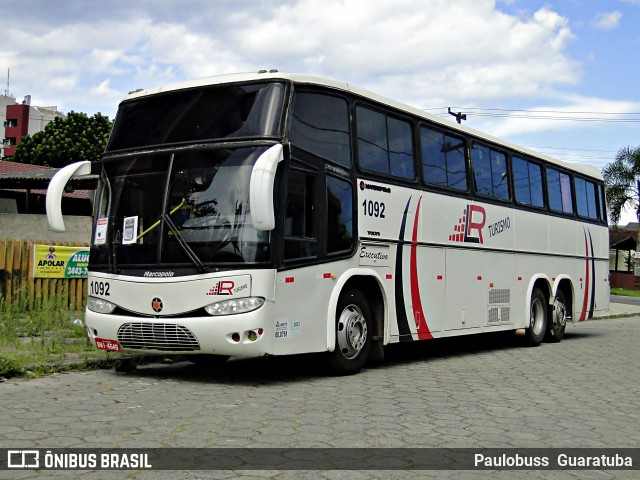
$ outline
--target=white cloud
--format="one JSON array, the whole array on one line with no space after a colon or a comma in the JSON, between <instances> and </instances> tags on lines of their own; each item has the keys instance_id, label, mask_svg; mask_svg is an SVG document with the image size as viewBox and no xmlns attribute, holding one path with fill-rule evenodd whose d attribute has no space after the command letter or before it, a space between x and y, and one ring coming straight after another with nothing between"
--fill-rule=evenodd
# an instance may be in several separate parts
<instances>
[{"instance_id":1,"label":"white cloud","mask_svg":"<svg viewBox=\"0 0 640 480\"><path fill-rule=\"evenodd\" d=\"M474 123L474 127L484 131L490 131L493 135L506 138L552 130L557 131L562 129L575 131L579 129L603 129L603 123L590 120L595 118L610 121L614 119L635 118L640 108L640 102L607 100L599 98L584 97L575 95L558 98L556 103L530 108L526 113L520 112L513 112L509 117L485 120L469 116L470 121ZM518 117L520 116L537 116L536 120ZM608 115L594 112L608 112L615 113L615 115ZM633 117L626 116L634 113Z\"/></svg>"},{"instance_id":2,"label":"white cloud","mask_svg":"<svg viewBox=\"0 0 640 480\"><path fill-rule=\"evenodd\" d=\"M592 25L596 28L602 30L608 31L617 28L622 17L622 13L618 11L611 12L602 12L597 14L592 21Z\"/></svg>"},{"instance_id":3,"label":"white cloud","mask_svg":"<svg viewBox=\"0 0 640 480\"><path fill-rule=\"evenodd\" d=\"M565 47L573 37L566 19L544 7L528 19L517 18L497 11L493 1L483 0L434 1L406 0L391 3L384 1L352 2L300 0L277 9L270 18L246 16L241 22L248 28L238 30L235 38L245 58L263 59L267 66L278 66L282 69L300 68L350 81L387 95L419 105L428 105L436 98L450 98L458 103L471 99L484 99L535 93L554 85L577 83L580 77L580 66L565 54Z\"/></svg>"},{"instance_id":4,"label":"white cloud","mask_svg":"<svg viewBox=\"0 0 640 480\"><path fill-rule=\"evenodd\" d=\"M114 2L110 21L103 15L87 15L83 18L60 12L54 23L32 17L26 23L13 22L7 32L0 57L0 70L6 65L16 71L22 80L20 88L37 97L64 99L65 104L94 102L95 109L115 111L114 95L138 87L150 87L196 77L222 73L270 68L323 75L351 82L385 95L422 107L488 101L550 93L559 86L578 84L582 66L566 54L567 45L574 39L567 19L545 6L532 15L509 15L498 10L494 0L400 0L393 2L382 0L282 0L219 3L215 7L194 0L188 3L188 9L166 3L156 9L145 3Z\"/></svg>"}]
</instances>

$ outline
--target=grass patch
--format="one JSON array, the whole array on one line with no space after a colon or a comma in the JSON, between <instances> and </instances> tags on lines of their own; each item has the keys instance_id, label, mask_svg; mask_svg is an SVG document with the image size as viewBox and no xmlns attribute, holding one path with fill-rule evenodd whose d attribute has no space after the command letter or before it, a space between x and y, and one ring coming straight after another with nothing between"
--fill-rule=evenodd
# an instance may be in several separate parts
<instances>
[{"instance_id":1,"label":"grass patch","mask_svg":"<svg viewBox=\"0 0 640 480\"><path fill-rule=\"evenodd\" d=\"M0 376L7 378L25 376L38 376L58 371L90 369L109 366L119 360L120 355L95 349L88 339L83 321L84 315L83 311L71 310L67 307L65 298L61 295L55 295L45 299L36 299L33 306L9 304L0 298Z\"/></svg>"},{"instance_id":2,"label":"grass patch","mask_svg":"<svg viewBox=\"0 0 640 480\"><path fill-rule=\"evenodd\" d=\"M640 297L640 291L635 290L631 290L619 288L611 288L610 291L611 295L628 296L636 297Z\"/></svg>"}]
</instances>

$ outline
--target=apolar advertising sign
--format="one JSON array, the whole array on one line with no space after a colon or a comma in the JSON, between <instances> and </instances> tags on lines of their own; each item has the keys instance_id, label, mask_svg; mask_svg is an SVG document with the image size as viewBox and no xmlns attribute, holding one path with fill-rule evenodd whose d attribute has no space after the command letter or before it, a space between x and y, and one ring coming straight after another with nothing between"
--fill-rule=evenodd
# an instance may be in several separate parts
<instances>
[{"instance_id":1,"label":"apolar advertising sign","mask_svg":"<svg viewBox=\"0 0 640 480\"><path fill-rule=\"evenodd\" d=\"M33 274L34 278L87 278L87 269L89 257L89 247L83 247L56 246L48 245L40 245L36 244L34 250Z\"/></svg>"}]
</instances>

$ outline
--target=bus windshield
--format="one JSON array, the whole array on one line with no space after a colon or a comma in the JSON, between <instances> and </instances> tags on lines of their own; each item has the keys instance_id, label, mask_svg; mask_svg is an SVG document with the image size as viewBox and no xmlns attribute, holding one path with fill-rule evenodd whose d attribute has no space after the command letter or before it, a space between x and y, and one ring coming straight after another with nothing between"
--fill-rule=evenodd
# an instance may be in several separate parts
<instances>
[{"instance_id":1,"label":"bus windshield","mask_svg":"<svg viewBox=\"0 0 640 480\"><path fill-rule=\"evenodd\" d=\"M126 158L104 162L101 195L92 249L92 264L115 264L118 268L126 266L185 265L205 266L243 262L264 262L270 259L269 233L255 230L251 221L249 201L249 183L254 162L268 147L258 147L227 149L198 147L169 152L146 153Z\"/></svg>"},{"instance_id":2,"label":"bus windshield","mask_svg":"<svg viewBox=\"0 0 640 480\"><path fill-rule=\"evenodd\" d=\"M112 151L169 144L278 136L282 118L285 93L285 84L276 82L266 83L234 85L218 85L184 90L172 91L163 94L147 96L124 102L120 105L106 151Z\"/></svg>"}]
</instances>

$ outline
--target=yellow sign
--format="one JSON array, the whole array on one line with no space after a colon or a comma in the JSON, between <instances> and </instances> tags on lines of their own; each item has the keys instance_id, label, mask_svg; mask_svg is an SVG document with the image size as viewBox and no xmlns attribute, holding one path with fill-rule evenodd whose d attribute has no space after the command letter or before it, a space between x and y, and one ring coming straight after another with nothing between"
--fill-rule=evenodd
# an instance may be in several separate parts
<instances>
[{"instance_id":1,"label":"yellow sign","mask_svg":"<svg viewBox=\"0 0 640 480\"><path fill-rule=\"evenodd\" d=\"M35 245L34 254L34 269L33 276L36 278L87 278L87 271L89 256L89 247L83 247L54 246L44 245Z\"/></svg>"}]
</instances>

